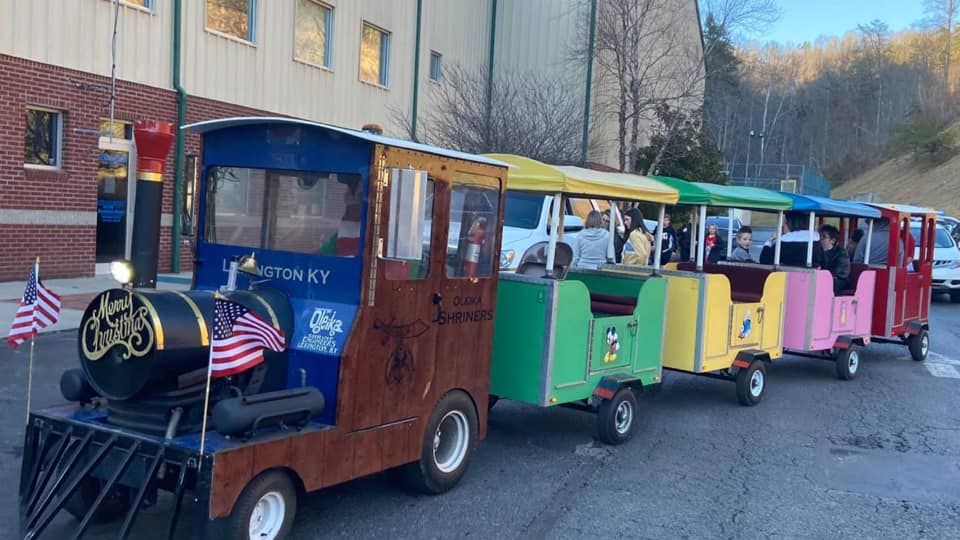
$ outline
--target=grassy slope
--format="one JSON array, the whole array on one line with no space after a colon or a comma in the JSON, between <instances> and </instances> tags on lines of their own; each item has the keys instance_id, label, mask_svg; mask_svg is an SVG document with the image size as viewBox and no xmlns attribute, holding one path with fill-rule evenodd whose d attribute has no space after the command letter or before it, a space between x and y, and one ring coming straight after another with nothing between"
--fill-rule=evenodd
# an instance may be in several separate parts
<instances>
[{"instance_id":1,"label":"grassy slope","mask_svg":"<svg viewBox=\"0 0 960 540\"><path fill-rule=\"evenodd\" d=\"M832 192L833 197L843 199L866 193L877 193L877 201L907 203L936 208L954 216L960 215L960 154L950 160L936 167L920 167L909 157L905 156L890 160L874 168L836 188Z\"/></svg>"}]
</instances>

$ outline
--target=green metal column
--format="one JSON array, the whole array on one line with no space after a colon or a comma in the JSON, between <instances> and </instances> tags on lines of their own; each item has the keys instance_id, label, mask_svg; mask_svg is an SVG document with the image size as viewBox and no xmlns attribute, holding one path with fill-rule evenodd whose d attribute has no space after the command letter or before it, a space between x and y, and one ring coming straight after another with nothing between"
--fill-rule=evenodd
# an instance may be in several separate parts
<instances>
[{"instance_id":1,"label":"green metal column","mask_svg":"<svg viewBox=\"0 0 960 540\"><path fill-rule=\"evenodd\" d=\"M183 185L184 135L180 129L185 123L187 103L187 94L181 84L181 37L182 15L182 0L174 0L173 15L172 63L173 87L177 94L177 120L175 128L174 188L173 203L172 246L171 270L175 273L180 272L180 253L182 212L181 205L184 190Z\"/></svg>"},{"instance_id":2,"label":"green metal column","mask_svg":"<svg viewBox=\"0 0 960 540\"><path fill-rule=\"evenodd\" d=\"M597 0L591 0L591 6L588 45L588 54L586 70L586 81L584 105L584 113L581 156L581 163L585 165L588 158L589 130L592 89L593 63L594 55L597 8Z\"/></svg>"},{"instance_id":3,"label":"green metal column","mask_svg":"<svg viewBox=\"0 0 960 540\"><path fill-rule=\"evenodd\" d=\"M498 4L498 0L492 0L491 20L490 37L489 42L488 73L485 115L486 113L486 126L489 131L490 118L492 113L493 80L494 74L494 61L496 37L496 31ZM492 151L493 149L487 149Z\"/></svg>"},{"instance_id":4,"label":"green metal column","mask_svg":"<svg viewBox=\"0 0 960 540\"><path fill-rule=\"evenodd\" d=\"M417 0L416 9L416 20L415 39L414 62L413 91L412 102L411 136L414 141L418 141L417 133L418 119L418 99L419 95L421 44L421 29L423 0Z\"/></svg>"}]
</instances>

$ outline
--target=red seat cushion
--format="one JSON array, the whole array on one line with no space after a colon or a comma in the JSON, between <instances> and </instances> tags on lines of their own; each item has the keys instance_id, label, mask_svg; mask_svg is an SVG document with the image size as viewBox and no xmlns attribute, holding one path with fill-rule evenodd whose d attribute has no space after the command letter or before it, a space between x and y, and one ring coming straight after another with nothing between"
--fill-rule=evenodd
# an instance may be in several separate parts
<instances>
[{"instance_id":1,"label":"red seat cushion","mask_svg":"<svg viewBox=\"0 0 960 540\"><path fill-rule=\"evenodd\" d=\"M731 295L733 301L738 302L744 302L755 303L760 302L762 298L762 294L749 292L740 292L734 291Z\"/></svg>"},{"instance_id":2,"label":"red seat cushion","mask_svg":"<svg viewBox=\"0 0 960 540\"><path fill-rule=\"evenodd\" d=\"M615 315L632 315L636 307L637 299L631 297L591 293L591 311L595 313L601 313Z\"/></svg>"}]
</instances>

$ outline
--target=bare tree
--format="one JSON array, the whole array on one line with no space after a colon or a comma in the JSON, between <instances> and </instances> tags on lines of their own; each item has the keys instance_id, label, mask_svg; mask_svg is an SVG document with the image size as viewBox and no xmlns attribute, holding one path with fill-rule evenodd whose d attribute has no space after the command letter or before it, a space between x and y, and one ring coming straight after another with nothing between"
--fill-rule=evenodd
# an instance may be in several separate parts
<instances>
[{"instance_id":1,"label":"bare tree","mask_svg":"<svg viewBox=\"0 0 960 540\"><path fill-rule=\"evenodd\" d=\"M924 9L928 18L927 23L943 35L943 59L944 81L948 94L952 93L952 82L950 72L952 57L952 44L954 31L960 11L960 0L924 0Z\"/></svg>"},{"instance_id":2,"label":"bare tree","mask_svg":"<svg viewBox=\"0 0 960 540\"><path fill-rule=\"evenodd\" d=\"M704 77L703 52L699 39L691 39L691 11L677 8L676 0L599 0L594 41L595 87L599 96L593 113L601 117L615 119L618 168L633 171L636 167L642 138L649 135L649 124L654 118L654 112L661 104L695 103L702 99ZM588 44L589 24L585 18L581 28L582 42ZM580 61L587 59L587 49L574 49L573 56Z\"/></svg>"},{"instance_id":3,"label":"bare tree","mask_svg":"<svg viewBox=\"0 0 960 540\"><path fill-rule=\"evenodd\" d=\"M539 74L497 74L490 85L485 71L470 72L459 66L445 67L441 84L431 88L433 104L419 120L418 139L423 142L471 153L512 153L551 163L570 163L580 155L581 133L583 124L581 94L570 89L579 87L560 80L550 80ZM409 130L411 124L408 112L394 109L391 113L395 122L408 128L408 137L413 138ZM487 107L488 87L491 93Z\"/></svg>"},{"instance_id":4,"label":"bare tree","mask_svg":"<svg viewBox=\"0 0 960 540\"><path fill-rule=\"evenodd\" d=\"M704 16L712 16L718 25L732 36L744 35L751 36L762 34L766 28L780 19L782 12L776 0L703 0Z\"/></svg>"}]
</instances>

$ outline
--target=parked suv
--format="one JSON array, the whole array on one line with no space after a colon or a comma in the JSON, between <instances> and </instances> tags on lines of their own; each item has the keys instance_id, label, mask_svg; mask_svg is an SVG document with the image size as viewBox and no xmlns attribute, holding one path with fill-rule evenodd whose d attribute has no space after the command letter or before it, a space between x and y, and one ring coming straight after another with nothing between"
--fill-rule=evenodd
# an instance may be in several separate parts
<instances>
[{"instance_id":1,"label":"parked suv","mask_svg":"<svg viewBox=\"0 0 960 540\"><path fill-rule=\"evenodd\" d=\"M960 303L960 250L947 228L938 223L936 229L934 256L933 281L932 288L934 294L949 294L951 301L955 303ZM919 223L913 223L910 230L916 240L915 244L919 246L920 227ZM917 246L914 257L919 257L919 248Z\"/></svg>"}]
</instances>

